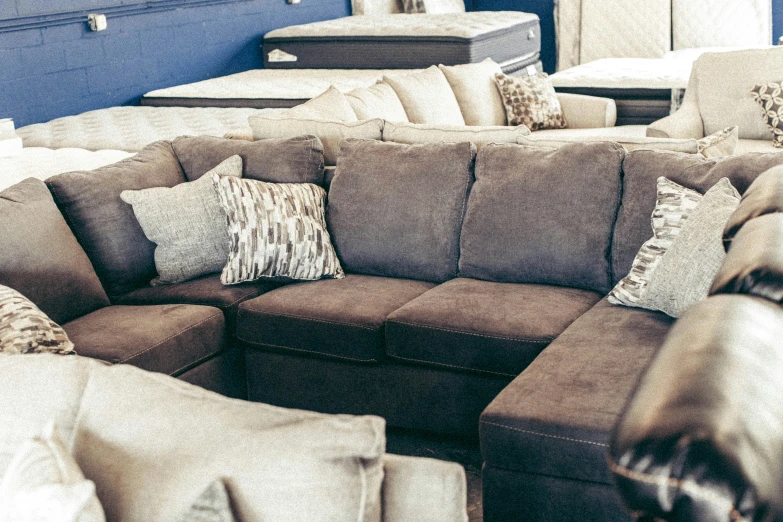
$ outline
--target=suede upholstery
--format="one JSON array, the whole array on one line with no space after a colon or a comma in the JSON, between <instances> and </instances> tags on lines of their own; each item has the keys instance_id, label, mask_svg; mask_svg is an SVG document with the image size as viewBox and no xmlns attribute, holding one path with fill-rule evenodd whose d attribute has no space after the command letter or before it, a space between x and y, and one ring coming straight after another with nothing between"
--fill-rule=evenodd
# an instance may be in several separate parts
<instances>
[{"instance_id":1,"label":"suede upholstery","mask_svg":"<svg viewBox=\"0 0 783 522\"><path fill-rule=\"evenodd\" d=\"M456 276L459 251L459 237L469 191L472 184L475 148L471 143L407 145L366 140L347 140L342 143L336 173L330 187L327 216L330 234L344 269L349 272L441 282Z\"/></svg>"},{"instance_id":2,"label":"suede upholstery","mask_svg":"<svg viewBox=\"0 0 783 522\"><path fill-rule=\"evenodd\" d=\"M384 357L384 322L389 314L434 286L427 282L352 274L338 280L331 279L287 285L240 304L236 335L239 340L260 348L331 357L354 362L377 362Z\"/></svg>"},{"instance_id":3,"label":"suede upholstery","mask_svg":"<svg viewBox=\"0 0 783 522\"><path fill-rule=\"evenodd\" d=\"M611 275L608 257L612 232L621 193L620 168L626 151L615 143L578 143L564 146L556 150L505 144L487 145L478 153L475 170L476 182L471 194L461 238L460 276L502 282L554 284L606 292L611 288Z\"/></svg>"},{"instance_id":4,"label":"suede upholstery","mask_svg":"<svg viewBox=\"0 0 783 522\"><path fill-rule=\"evenodd\" d=\"M147 239L134 215L131 205L124 203L119 196L123 190L136 190L155 187L170 187L186 181L182 168L169 142L156 142L146 147L135 156L111 165L91 171L65 173L49 178L46 182L58 206L75 235L88 255L109 296L117 296L146 285L157 275L154 262L155 244Z\"/></svg>"},{"instance_id":5,"label":"suede upholstery","mask_svg":"<svg viewBox=\"0 0 783 522\"><path fill-rule=\"evenodd\" d=\"M727 222L724 232L724 246L728 249L733 238L745 223L755 218L766 214L783 212L783 166L778 166L766 171L757 177L743 195L740 205Z\"/></svg>"},{"instance_id":6,"label":"suede upholstery","mask_svg":"<svg viewBox=\"0 0 783 522\"><path fill-rule=\"evenodd\" d=\"M13 288L32 301L56 323L63 323L108 305L109 301L88 257L68 227L44 183L31 178L0 192L0 280L0 284Z\"/></svg>"},{"instance_id":7,"label":"suede upholstery","mask_svg":"<svg viewBox=\"0 0 783 522\"><path fill-rule=\"evenodd\" d=\"M319 138L312 136L304 136L287 139L270 139L251 142L240 140L230 140L206 136L199 137L180 137L173 140L172 146L182 166L188 181L194 181L226 159L234 155L239 155L243 161L243 177L262 181L278 183L312 183L323 186L323 147Z\"/></svg>"},{"instance_id":8,"label":"suede upholstery","mask_svg":"<svg viewBox=\"0 0 783 522\"><path fill-rule=\"evenodd\" d=\"M601 298L600 294L578 289L543 285L499 283L463 278L457 278L440 285L418 297L389 315L386 325L386 351L390 357L411 363L447 368L456 371L463 370L514 377L524 370L536 356L572 322L591 308Z\"/></svg>"},{"instance_id":9,"label":"suede upholstery","mask_svg":"<svg viewBox=\"0 0 783 522\"><path fill-rule=\"evenodd\" d=\"M126 363L148 370L177 376L223 350L226 338L225 324L221 311L210 306L178 305L130 306L117 305L105 307L63 325L64 329L74 344L79 355L103 360L112 363Z\"/></svg>"}]
</instances>

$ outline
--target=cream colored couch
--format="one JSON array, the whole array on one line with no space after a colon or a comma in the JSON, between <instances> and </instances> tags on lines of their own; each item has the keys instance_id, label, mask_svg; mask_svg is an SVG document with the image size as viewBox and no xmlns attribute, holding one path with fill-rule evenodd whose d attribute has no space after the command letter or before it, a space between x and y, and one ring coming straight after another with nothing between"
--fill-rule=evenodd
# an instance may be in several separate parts
<instances>
[{"instance_id":1,"label":"cream colored couch","mask_svg":"<svg viewBox=\"0 0 783 522\"><path fill-rule=\"evenodd\" d=\"M751 152L778 152L783 149L774 148L772 142L773 133L766 124L762 109L751 97L751 88L756 84L783 80L783 47L717 53L706 53L699 57L694 64L682 105L677 112L650 125L647 129L647 136L659 138L700 138L734 125L739 127L739 141L736 154Z\"/></svg>"},{"instance_id":2,"label":"cream colored couch","mask_svg":"<svg viewBox=\"0 0 783 522\"><path fill-rule=\"evenodd\" d=\"M97 360L73 356L33 355L13 356L1 355L0 364L0 477L23 441L38 436L52 419L85 475L95 486L109 522L169 522L176 519L209 483L219 478L225 482L239 522L346 520L398 522L467 520L465 474L460 465L437 460L385 455L385 423L380 417L319 414L230 399L161 374L148 372L125 365L107 366Z\"/></svg>"}]
</instances>

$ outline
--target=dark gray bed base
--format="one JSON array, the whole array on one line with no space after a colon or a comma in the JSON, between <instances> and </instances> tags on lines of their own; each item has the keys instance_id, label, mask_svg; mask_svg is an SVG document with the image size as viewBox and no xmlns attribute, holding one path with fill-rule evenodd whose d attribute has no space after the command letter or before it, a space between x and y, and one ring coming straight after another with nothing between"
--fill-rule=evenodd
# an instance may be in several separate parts
<instances>
[{"instance_id":1,"label":"dark gray bed base","mask_svg":"<svg viewBox=\"0 0 783 522\"><path fill-rule=\"evenodd\" d=\"M610 98L615 100L617 107L617 126L624 125L646 125L670 115L672 89L623 89L589 88L582 87L576 88L556 87L557 92L580 94Z\"/></svg>"}]
</instances>

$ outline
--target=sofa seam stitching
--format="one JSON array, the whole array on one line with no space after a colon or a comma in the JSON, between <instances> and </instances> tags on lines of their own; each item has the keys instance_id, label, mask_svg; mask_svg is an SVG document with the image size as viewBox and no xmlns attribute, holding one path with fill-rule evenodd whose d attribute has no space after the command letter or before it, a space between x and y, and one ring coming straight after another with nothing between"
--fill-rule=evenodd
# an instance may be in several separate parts
<instances>
[{"instance_id":1,"label":"sofa seam stitching","mask_svg":"<svg viewBox=\"0 0 783 522\"><path fill-rule=\"evenodd\" d=\"M281 345L251 341L242 338L237 335L237 339L245 343L258 346L268 346L270 347L306 353L312 353L326 356L358 362L379 362L374 359L363 359L355 358L333 354L330 353L304 349Z\"/></svg>"},{"instance_id":2,"label":"sofa seam stitching","mask_svg":"<svg viewBox=\"0 0 783 522\"><path fill-rule=\"evenodd\" d=\"M212 315L196 323L191 325L177 333L173 334L157 343L154 345L147 348L146 349L118 362L117 364L123 364L135 358L144 354L170 340L216 317L221 316L222 318L222 312Z\"/></svg>"},{"instance_id":3,"label":"sofa seam stitching","mask_svg":"<svg viewBox=\"0 0 783 522\"><path fill-rule=\"evenodd\" d=\"M177 373L187 368L194 369L204 363L212 359L216 356L224 352L224 350L219 350L203 357L194 362L189 363L167 374L173 377Z\"/></svg>"},{"instance_id":4,"label":"sofa seam stitching","mask_svg":"<svg viewBox=\"0 0 783 522\"><path fill-rule=\"evenodd\" d=\"M218 308L225 309L231 308L233 306L246 298L255 292L255 288L247 292L230 304L218 305Z\"/></svg>"},{"instance_id":5,"label":"sofa seam stitching","mask_svg":"<svg viewBox=\"0 0 783 522\"><path fill-rule=\"evenodd\" d=\"M400 356L393 354L388 354L391 358L414 362L423 363L427 365L431 365L468 370L473 372L477 372L510 377L516 377L516 374L511 374L486 370L471 368L443 363L423 360Z\"/></svg>"},{"instance_id":6,"label":"sofa seam stitching","mask_svg":"<svg viewBox=\"0 0 783 522\"><path fill-rule=\"evenodd\" d=\"M551 343L555 338L549 337L538 339L533 339L512 337L500 336L496 336L487 334L483 334L465 331L438 327L397 320L391 319L393 320L387 320L387 323L393 323L428 329L475 336L492 339L539 343Z\"/></svg>"},{"instance_id":7,"label":"sofa seam stitching","mask_svg":"<svg viewBox=\"0 0 783 522\"><path fill-rule=\"evenodd\" d=\"M374 328L357 324L345 322L333 321L322 319L317 319L304 316L300 316L292 314L274 313L269 312L256 308L246 307L245 310L259 313L273 317L285 317L309 321L347 326L359 328L374 332L378 330L378 328Z\"/></svg>"},{"instance_id":8,"label":"sofa seam stitching","mask_svg":"<svg viewBox=\"0 0 783 522\"><path fill-rule=\"evenodd\" d=\"M514 427L503 424L482 420L480 424L491 425L504 428L515 431L544 437L551 438L573 442L577 442L592 445L604 447L609 447L608 444L561 436L542 433L538 432Z\"/></svg>"},{"instance_id":9,"label":"sofa seam stitching","mask_svg":"<svg viewBox=\"0 0 783 522\"><path fill-rule=\"evenodd\" d=\"M474 155L472 154L473 146L471 143L471 153L472 157L470 163L468 175L466 177L466 182L464 190L464 194L461 213L458 225L459 231L457 235L457 258L455 264L455 272L454 270L455 278L459 276L460 272L459 268L461 256L461 235L464 224L468 201L471 176L471 171L475 182L475 166L478 153Z\"/></svg>"}]
</instances>

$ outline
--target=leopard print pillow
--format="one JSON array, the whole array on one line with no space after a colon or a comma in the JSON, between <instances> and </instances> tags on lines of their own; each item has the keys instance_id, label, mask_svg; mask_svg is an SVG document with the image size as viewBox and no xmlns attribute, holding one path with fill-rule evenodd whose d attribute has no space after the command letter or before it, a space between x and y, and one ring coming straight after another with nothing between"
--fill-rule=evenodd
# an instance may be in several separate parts
<instances>
[{"instance_id":1,"label":"leopard print pillow","mask_svg":"<svg viewBox=\"0 0 783 522\"><path fill-rule=\"evenodd\" d=\"M42 353L67 354L75 354L74 346L63 329L53 321L34 304L17 291L6 286L0 285L0 353L11 354Z\"/></svg>"},{"instance_id":2,"label":"leopard print pillow","mask_svg":"<svg viewBox=\"0 0 783 522\"><path fill-rule=\"evenodd\" d=\"M553 86L546 73L527 77L510 76L502 73L497 73L494 78L499 90L506 110L508 125L525 125L532 131L547 129L558 129L567 127L567 122Z\"/></svg>"}]
</instances>

